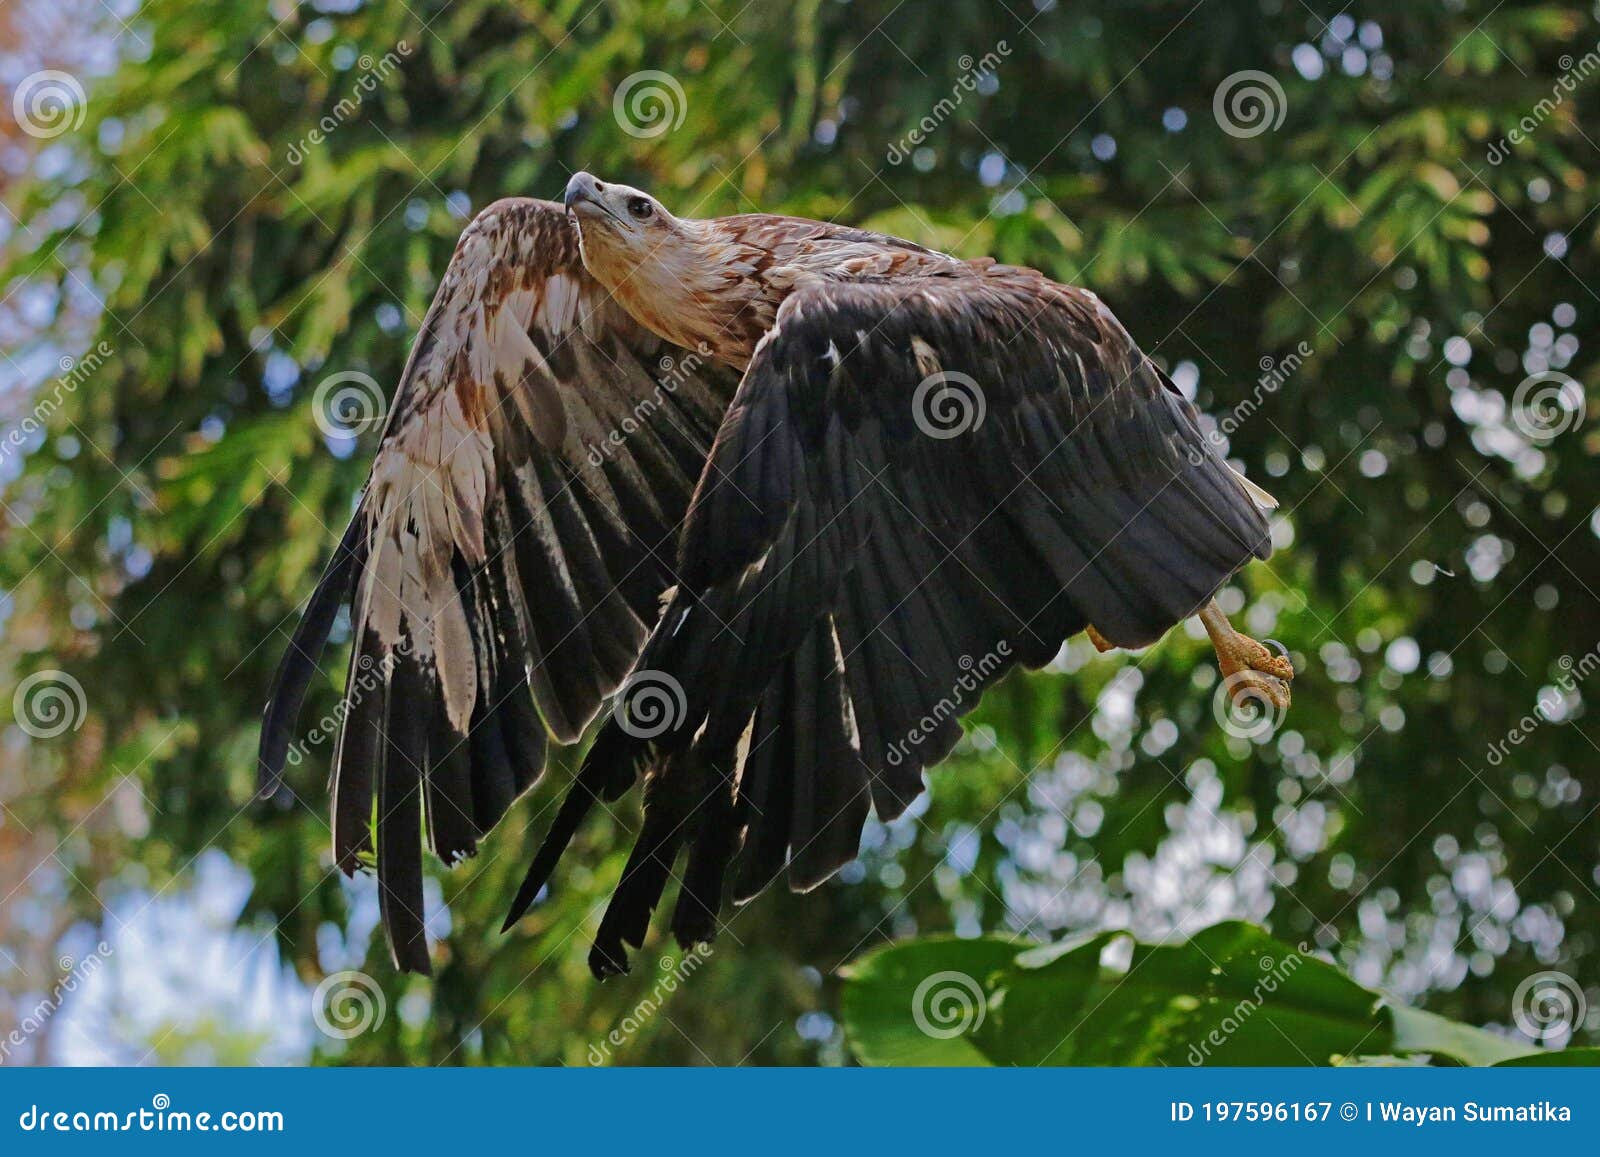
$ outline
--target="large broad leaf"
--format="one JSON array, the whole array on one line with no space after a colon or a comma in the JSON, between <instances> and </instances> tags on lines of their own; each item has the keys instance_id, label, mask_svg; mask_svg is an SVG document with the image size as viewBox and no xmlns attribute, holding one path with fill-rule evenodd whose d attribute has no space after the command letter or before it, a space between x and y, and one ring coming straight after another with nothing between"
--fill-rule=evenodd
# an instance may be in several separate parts
<instances>
[{"instance_id":1,"label":"large broad leaf","mask_svg":"<svg viewBox=\"0 0 1600 1157\"><path fill-rule=\"evenodd\" d=\"M986 1028L991 980L1013 965L1021 946L1005 940L940 938L917 941L867 955L845 969L844 1018L857 1052L866 1063L882 1065L983 1065L991 1063L988 1050L994 1047Z\"/></svg>"},{"instance_id":2,"label":"large broad leaf","mask_svg":"<svg viewBox=\"0 0 1600 1157\"><path fill-rule=\"evenodd\" d=\"M844 1020L854 1052L867 1064L1010 1065L1070 1064L1313 1065L1398 1055L1459 1064L1536 1063L1557 1057L1429 1013L1394 1004L1351 980L1331 964L1246 923L1223 923L1203 931L1185 943L1135 944L1124 968L1107 966L1108 949L1124 937L1116 932L1051 946L1033 947L997 938L966 940L935 938L891 946L855 960L845 971Z\"/></svg>"},{"instance_id":3,"label":"large broad leaf","mask_svg":"<svg viewBox=\"0 0 1600 1157\"><path fill-rule=\"evenodd\" d=\"M1393 1024L1397 1051L1409 1053L1425 1053L1467 1065L1493 1065L1523 1059L1532 1064L1553 1063L1543 1058L1560 1056L1558 1052L1534 1049L1475 1027L1462 1024L1425 1011L1391 1003L1387 1008Z\"/></svg>"}]
</instances>

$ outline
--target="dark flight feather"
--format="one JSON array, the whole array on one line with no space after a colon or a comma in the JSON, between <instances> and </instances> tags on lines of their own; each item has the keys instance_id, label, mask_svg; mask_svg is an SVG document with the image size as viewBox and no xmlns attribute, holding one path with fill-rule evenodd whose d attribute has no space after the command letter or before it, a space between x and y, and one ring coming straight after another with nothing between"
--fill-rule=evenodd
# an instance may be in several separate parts
<instances>
[{"instance_id":1,"label":"dark flight feather","mask_svg":"<svg viewBox=\"0 0 1600 1157\"><path fill-rule=\"evenodd\" d=\"M479 841L543 772L550 734L574 742L632 666L671 574L674 536L736 380L734 373L667 343L632 320L584 270L573 224L559 205L512 199L486 208L462 236L400 381L363 498L285 653L263 721L259 766L263 792L280 784L300 706L339 606L350 600L355 641L333 768L335 860L347 874L375 860L390 947L400 968L426 972L428 960L421 910L422 842L449 864L474 853ZM608 436L626 419L637 436L619 444Z\"/></svg>"}]
</instances>

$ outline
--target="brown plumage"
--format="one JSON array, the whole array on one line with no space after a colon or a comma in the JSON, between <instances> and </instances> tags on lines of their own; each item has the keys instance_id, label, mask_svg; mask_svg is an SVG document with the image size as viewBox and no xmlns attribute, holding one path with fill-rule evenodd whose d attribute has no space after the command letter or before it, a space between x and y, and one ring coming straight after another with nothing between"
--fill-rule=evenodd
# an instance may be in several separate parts
<instances>
[{"instance_id":1,"label":"brown plumage","mask_svg":"<svg viewBox=\"0 0 1600 1157\"><path fill-rule=\"evenodd\" d=\"M519 199L491 204L465 231L405 368L361 504L286 653L262 729L262 786L278 784L300 703L340 602L350 598L354 639L343 729L334 758L334 853L345 872L375 858L386 929L399 966L425 972L421 840L449 863L467 855L542 770L548 738L575 743L608 697L621 690L530 870L506 925L534 901L589 808L643 781L645 822L590 956L598 976L623 968L686 847L673 930L685 945L714 934L730 865L741 903L786 869L794 889L814 887L854 856L867 811L897 816L922 788L921 771L945 757L982 689L1016 665L1040 666L1086 627L1101 645L1145 646L1203 606L1227 675L1286 706L1288 663L1232 631L1207 600L1237 568L1268 551L1265 494L1228 468L1199 430L1194 411L1094 295L1027 270L953 258L898 239L824 223L762 214L702 221L677 219L644 193L577 174L562 206Z\"/></svg>"}]
</instances>

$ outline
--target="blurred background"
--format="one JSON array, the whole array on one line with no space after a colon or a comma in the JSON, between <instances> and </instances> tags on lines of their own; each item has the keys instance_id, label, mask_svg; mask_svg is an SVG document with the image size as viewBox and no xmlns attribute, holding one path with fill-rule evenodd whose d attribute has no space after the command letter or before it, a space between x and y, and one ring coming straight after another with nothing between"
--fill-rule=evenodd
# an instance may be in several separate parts
<instances>
[{"instance_id":1,"label":"blurred background","mask_svg":"<svg viewBox=\"0 0 1600 1157\"><path fill-rule=\"evenodd\" d=\"M1050 938L1119 927L1156 939L1240 917L1312 946L1364 984L1446 1015L1513 1033L1512 994L1525 977L1555 969L1590 999L1571 1040L1600 1044L1600 730L1587 706L1600 685L1600 427L1591 421L1600 279L1600 22L1586 3L1103 2L854 0L6 0L0 17L0 642L0 1057L14 1063L844 1063L837 968L885 941L934 932ZM555 197L578 167L649 189L681 216L776 210L873 227L968 256L989 254L1095 290L1216 423L1232 457L1280 498L1276 554L1223 593L1244 628L1285 641L1301 670L1289 716L1252 729L1216 718L1210 647L1191 629L1143 653L1100 656L1075 639L1046 673L1008 679L967 722L967 737L908 817L870 829L859 860L809 898L770 893L740 912L704 960L682 961L654 935L631 976L596 986L583 964L601 900L621 872L626 833L597 816L549 898L508 937L497 926L576 754L567 751L466 867L427 882L437 978L397 977L380 939L374 881L339 877L328 858L324 745L292 771L293 799L252 801L258 718L272 670L363 480L377 428L326 411L329 378L360 374L390 390L460 230L479 208L505 194ZM324 982L354 970L386 1014L347 1032ZM344 663L332 654L303 721L331 711Z\"/></svg>"}]
</instances>

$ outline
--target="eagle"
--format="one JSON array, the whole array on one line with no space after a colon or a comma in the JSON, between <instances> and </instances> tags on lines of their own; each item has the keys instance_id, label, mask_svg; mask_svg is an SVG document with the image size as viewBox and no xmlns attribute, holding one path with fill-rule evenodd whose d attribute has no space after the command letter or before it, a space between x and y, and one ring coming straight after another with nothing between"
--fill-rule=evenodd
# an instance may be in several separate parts
<instances>
[{"instance_id":1,"label":"eagle","mask_svg":"<svg viewBox=\"0 0 1600 1157\"><path fill-rule=\"evenodd\" d=\"M1236 703L1288 708L1290 658L1234 630L1213 596L1248 561L1269 556L1271 496L1225 462L1191 404L1093 293L990 259L963 260L895 237L815 220L767 214L681 219L644 191L577 172L559 203L514 197L490 204L465 228L410 352L354 515L306 607L277 672L260 735L261 792L280 791L303 699L341 607L348 604L352 645L331 772L333 861L347 874L375 866L384 929L399 970L431 971L423 917L423 843L448 866L467 858L544 769L550 743L574 744L606 713L511 906L507 929L537 900L587 813L642 788L642 822L589 954L597 978L627 970L627 947L641 947L669 878L679 885L670 929L685 949L713 937L725 902L747 903L782 873L796 892L815 888L855 857L868 813L893 820L924 790L922 772L949 755L982 691L1016 667L1041 668L1080 632L1101 648L1143 648L1198 613Z\"/></svg>"}]
</instances>

